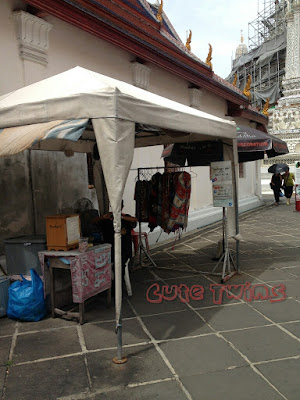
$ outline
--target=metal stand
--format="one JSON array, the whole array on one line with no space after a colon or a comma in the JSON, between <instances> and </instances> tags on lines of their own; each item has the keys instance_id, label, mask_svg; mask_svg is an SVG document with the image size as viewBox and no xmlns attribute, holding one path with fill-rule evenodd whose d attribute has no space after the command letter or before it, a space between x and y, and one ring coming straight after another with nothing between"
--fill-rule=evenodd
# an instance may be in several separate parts
<instances>
[{"instance_id":1,"label":"metal stand","mask_svg":"<svg viewBox=\"0 0 300 400\"><path fill-rule=\"evenodd\" d=\"M141 226L141 222L139 222L139 243L138 247L139 263L140 266L144 266L142 264L142 252L144 253L147 258L153 266L153 267L158 268L158 267L147 251L147 250L144 245L142 241L142 235Z\"/></svg>"},{"instance_id":2,"label":"metal stand","mask_svg":"<svg viewBox=\"0 0 300 400\"><path fill-rule=\"evenodd\" d=\"M120 313L120 315L119 322L116 329L117 339L117 356L112 359L114 360L112 360L114 364L123 364L127 362L128 360L128 358L124 356L122 356L122 317Z\"/></svg>"},{"instance_id":3,"label":"metal stand","mask_svg":"<svg viewBox=\"0 0 300 400\"><path fill-rule=\"evenodd\" d=\"M229 248L228 242L227 221L226 211L224 207L223 210L223 242L224 244L223 253L221 257L212 271L211 274L216 275L220 275L222 278L220 283L224 283L228 280L233 276L237 274L238 272L235 267L235 263L233 257L232 252ZM215 272L222 263L223 263L222 273L217 273Z\"/></svg>"}]
</instances>

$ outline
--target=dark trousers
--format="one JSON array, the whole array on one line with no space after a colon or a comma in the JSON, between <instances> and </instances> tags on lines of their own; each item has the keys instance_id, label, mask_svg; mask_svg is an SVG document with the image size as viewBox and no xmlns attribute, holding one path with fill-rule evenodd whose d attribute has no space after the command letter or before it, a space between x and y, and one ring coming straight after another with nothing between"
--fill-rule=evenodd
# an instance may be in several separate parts
<instances>
[{"instance_id":1,"label":"dark trousers","mask_svg":"<svg viewBox=\"0 0 300 400\"><path fill-rule=\"evenodd\" d=\"M284 189L286 199L287 198L291 198L291 197L293 193L293 186L286 186Z\"/></svg>"},{"instance_id":2,"label":"dark trousers","mask_svg":"<svg viewBox=\"0 0 300 400\"><path fill-rule=\"evenodd\" d=\"M280 190L280 187L274 187L273 189L275 201L276 202L277 202L278 204L279 200L280 195L279 197Z\"/></svg>"}]
</instances>

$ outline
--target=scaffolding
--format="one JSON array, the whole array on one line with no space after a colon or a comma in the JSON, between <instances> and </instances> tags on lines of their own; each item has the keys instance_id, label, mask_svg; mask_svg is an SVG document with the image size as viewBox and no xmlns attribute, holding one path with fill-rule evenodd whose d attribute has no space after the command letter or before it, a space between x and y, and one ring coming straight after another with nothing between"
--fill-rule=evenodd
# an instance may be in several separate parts
<instances>
[{"instance_id":1,"label":"scaffolding","mask_svg":"<svg viewBox=\"0 0 300 400\"><path fill-rule=\"evenodd\" d=\"M268 97L272 107L282 95L282 82L285 72L286 44L286 29L285 14L287 5L285 0L264 0L262 10L259 11L256 19L248 24L248 39L249 53L248 53L237 58L233 61L232 70L227 80L232 83L237 73L237 87L243 91L249 75L251 75L251 105L259 110L262 109Z\"/></svg>"},{"instance_id":2,"label":"scaffolding","mask_svg":"<svg viewBox=\"0 0 300 400\"><path fill-rule=\"evenodd\" d=\"M285 29L285 12L286 4L285 0L264 0L264 5L262 10L258 11L258 15L256 19L248 24L248 43L250 51L258 47L266 41L270 40L283 33Z\"/></svg>"}]
</instances>

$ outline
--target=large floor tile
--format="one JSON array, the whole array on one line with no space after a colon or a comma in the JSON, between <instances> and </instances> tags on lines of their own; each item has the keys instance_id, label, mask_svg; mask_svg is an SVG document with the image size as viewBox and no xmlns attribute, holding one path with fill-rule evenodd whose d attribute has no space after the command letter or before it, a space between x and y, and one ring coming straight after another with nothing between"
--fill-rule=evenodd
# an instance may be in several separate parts
<instances>
[{"instance_id":1,"label":"large floor tile","mask_svg":"<svg viewBox=\"0 0 300 400\"><path fill-rule=\"evenodd\" d=\"M18 363L64 355L76 353L81 351L78 335L76 327L59 329L51 331L40 332L18 335L15 349L14 350L13 359L14 363Z\"/></svg>"},{"instance_id":2,"label":"large floor tile","mask_svg":"<svg viewBox=\"0 0 300 400\"><path fill-rule=\"evenodd\" d=\"M257 326L262 326L270 323L269 322L246 304L241 303L230 306L202 309L197 311L212 327L214 329L218 331L223 330L237 329L250 327Z\"/></svg>"},{"instance_id":3,"label":"large floor tile","mask_svg":"<svg viewBox=\"0 0 300 400\"><path fill-rule=\"evenodd\" d=\"M295 322L293 323L289 323L279 324L283 327L296 336L300 339L300 322Z\"/></svg>"},{"instance_id":4,"label":"large floor tile","mask_svg":"<svg viewBox=\"0 0 300 400\"><path fill-rule=\"evenodd\" d=\"M241 366L246 364L246 361L223 340L214 335L195 338L185 339L163 343L159 345L173 366L176 372L181 376L186 376L221 370L235 366Z\"/></svg>"},{"instance_id":5,"label":"large floor tile","mask_svg":"<svg viewBox=\"0 0 300 400\"><path fill-rule=\"evenodd\" d=\"M293 266L284 268L284 270L285 270L290 274L294 276L296 276L300 277L300 266L292 267Z\"/></svg>"},{"instance_id":6,"label":"large floor tile","mask_svg":"<svg viewBox=\"0 0 300 400\"><path fill-rule=\"evenodd\" d=\"M283 280L277 283L279 283L285 285L285 290L287 297L298 298L300 298L300 280L297 276L297 278L293 277L292 280L283 281L285 280Z\"/></svg>"},{"instance_id":7,"label":"large floor tile","mask_svg":"<svg viewBox=\"0 0 300 400\"><path fill-rule=\"evenodd\" d=\"M132 347L123 349L123 354L129 358L127 363L118 365L113 363L112 360L116 355L116 351L103 351L92 353L87 355L88 365L92 381L93 388L107 390L119 386L125 386L131 383L139 383L167 378L172 376L171 372L153 345L141 345L143 346Z\"/></svg>"},{"instance_id":8,"label":"large floor tile","mask_svg":"<svg viewBox=\"0 0 300 400\"><path fill-rule=\"evenodd\" d=\"M298 355L300 350L299 346L299 342L292 338L277 327L275 326L271 326L267 327L261 327L250 329L223 333L222 335L227 339L252 362L264 361L281 358Z\"/></svg>"},{"instance_id":9,"label":"large floor tile","mask_svg":"<svg viewBox=\"0 0 300 400\"><path fill-rule=\"evenodd\" d=\"M147 328L156 340L163 340L173 338L178 338L187 336L191 336L208 333L211 333L212 331L197 315L194 311L186 310L186 311L170 313L161 315L150 316L146 317L142 317L142 319Z\"/></svg>"},{"instance_id":10,"label":"large floor tile","mask_svg":"<svg viewBox=\"0 0 300 400\"><path fill-rule=\"evenodd\" d=\"M115 322L106 322L102 323L96 323L86 324L82 326L82 328L84 335L86 346L88 350L101 349L113 347L117 346L117 338L115 332ZM150 340L143 330L139 323L136 319L130 319L128 320L123 320L122 324L123 328L123 345L132 344L137 344L143 342L147 342Z\"/></svg>"},{"instance_id":11,"label":"large floor tile","mask_svg":"<svg viewBox=\"0 0 300 400\"><path fill-rule=\"evenodd\" d=\"M133 296L129 298L129 301L139 315L155 314L160 313L182 310L187 309L187 306L177 298L173 300L169 300L161 299L161 302L154 302L160 300L160 295L155 293L157 287L153 284L157 283L158 287L159 293L162 293L162 287L166 284L160 280L159 282L154 282L149 282L149 284L140 284L133 292Z\"/></svg>"},{"instance_id":12,"label":"large floor tile","mask_svg":"<svg viewBox=\"0 0 300 400\"><path fill-rule=\"evenodd\" d=\"M299 400L300 388L300 359L291 359L289 360L285 360L259 365L257 367L270 382L289 400Z\"/></svg>"},{"instance_id":13,"label":"large floor tile","mask_svg":"<svg viewBox=\"0 0 300 400\"><path fill-rule=\"evenodd\" d=\"M153 384L149 384L132 388L126 388L121 390L109 392L96 396L94 400L156 400L168 400L172 399L177 400L186 400L187 398L183 391L179 385L176 381L167 381Z\"/></svg>"},{"instance_id":14,"label":"large floor tile","mask_svg":"<svg viewBox=\"0 0 300 400\"><path fill-rule=\"evenodd\" d=\"M0 395L1 395L4 385L5 382L6 368L5 366L0 366Z\"/></svg>"},{"instance_id":15,"label":"large floor tile","mask_svg":"<svg viewBox=\"0 0 300 400\"><path fill-rule=\"evenodd\" d=\"M286 322L291 321L300 320L300 303L293 299L286 299L286 300L274 303L268 302L270 301L256 302L252 303L252 306L270 319L275 322Z\"/></svg>"},{"instance_id":16,"label":"large floor tile","mask_svg":"<svg viewBox=\"0 0 300 400\"><path fill-rule=\"evenodd\" d=\"M9 355L12 339L11 337L4 337L0 338L0 366L4 365L5 367L7 360L8 362Z\"/></svg>"},{"instance_id":17,"label":"large floor tile","mask_svg":"<svg viewBox=\"0 0 300 400\"><path fill-rule=\"evenodd\" d=\"M85 308L85 317L84 315L85 322L115 321L115 310L114 299L112 299L112 303L109 309L106 305L106 299L102 298L92 303ZM122 317L127 318L134 317L134 314L130 307L125 299L124 299L122 303ZM134 292L136 287L140 286L137 284L132 286Z\"/></svg>"},{"instance_id":18,"label":"large floor tile","mask_svg":"<svg viewBox=\"0 0 300 400\"><path fill-rule=\"evenodd\" d=\"M193 400L214 400L218 399L231 400L281 400L282 398L264 379L257 374L249 367L242 367L229 370L221 371L199 375L190 376L182 378L183 383L192 396Z\"/></svg>"},{"instance_id":19,"label":"large floor tile","mask_svg":"<svg viewBox=\"0 0 300 400\"><path fill-rule=\"evenodd\" d=\"M292 279L294 278L288 273L281 269L270 269L265 271L248 272L252 277L262 281L265 282L278 281L282 281Z\"/></svg>"},{"instance_id":20,"label":"large floor tile","mask_svg":"<svg viewBox=\"0 0 300 400\"><path fill-rule=\"evenodd\" d=\"M5 317L1 317L3 318L0 318L0 336L13 335L16 325L16 321L13 320Z\"/></svg>"},{"instance_id":21,"label":"large floor tile","mask_svg":"<svg viewBox=\"0 0 300 400\"><path fill-rule=\"evenodd\" d=\"M48 315L46 318L36 322L24 322L24 321L19 323L19 332L41 331L48 330L46 329L51 329L67 327L73 327L77 325L77 320L68 321L60 317L52 318Z\"/></svg>"},{"instance_id":22,"label":"large floor tile","mask_svg":"<svg viewBox=\"0 0 300 400\"><path fill-rule=\"evenodd\" d=\"M71 357L36 363L32 363L18 366L12 366L9 371L5 394L5 400L54 400L60 397L66 396L86 391L88 391L88 380L84 360L82 356Z\"/></svg>"}]
</instances>

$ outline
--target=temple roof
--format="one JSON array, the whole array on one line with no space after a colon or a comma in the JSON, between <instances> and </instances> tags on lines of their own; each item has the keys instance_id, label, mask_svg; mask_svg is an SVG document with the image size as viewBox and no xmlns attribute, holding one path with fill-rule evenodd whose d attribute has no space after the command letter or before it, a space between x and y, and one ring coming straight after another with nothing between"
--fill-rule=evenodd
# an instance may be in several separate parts
<instances>
[{"instance_id":1,"label":"temple roof","mask_svg":"<svg viewBox=\"0 0 300 400\"><path fill-rule=\"evenodd\" d=\"M213 72L206 64L187 49L164 12L163 11L161 24L156 17L158 8L158 4L151 4L144 0L46 0L24 0L38 10L49 14L74 25L119 47L128 51L145 62L150 62L188 81L194 86L204 89L226 99L236 105L242 105L247 109L248 100L241 91L213 73ZM265 119L258 118L265 124Z\"/></svg>"}]
</instances>

